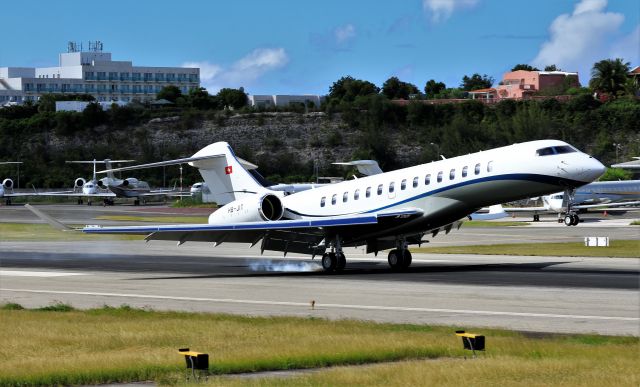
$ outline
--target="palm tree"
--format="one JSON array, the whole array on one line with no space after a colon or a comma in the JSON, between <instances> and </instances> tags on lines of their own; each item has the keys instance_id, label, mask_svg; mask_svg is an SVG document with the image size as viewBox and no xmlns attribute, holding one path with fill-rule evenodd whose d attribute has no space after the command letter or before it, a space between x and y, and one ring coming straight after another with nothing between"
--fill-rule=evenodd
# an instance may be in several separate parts
<instances>
[{"instance_id":1,"label":"palm tree","mask_svg":"<svg viewBox=\"0 0 640 387\"><path fill-rule=\"evenodd\" d=\"M625 62L620 58L614 59L606 59L595 63L592 69L591 74L592 77L588 85L595 91L609 94L611 97L615 97L619 91L624 91L630 67L630 62Z\"/></svg>"}]
</instances>

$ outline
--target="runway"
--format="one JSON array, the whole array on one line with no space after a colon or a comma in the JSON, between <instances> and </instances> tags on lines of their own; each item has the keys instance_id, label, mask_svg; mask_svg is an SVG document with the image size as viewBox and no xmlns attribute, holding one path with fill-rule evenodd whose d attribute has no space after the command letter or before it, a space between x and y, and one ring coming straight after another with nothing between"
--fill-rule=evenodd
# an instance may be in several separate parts
<instances>
[{"instance_id":1,"label":"runway","mask_svg":"<svg viewBox=\"0 0 640 387\"><path fill-rule=\"evenodd\" d=\"M414 264L408 272L398 273L390 271L384 259L376 259L352 248L346 252L349 259L347 270L339 275L322 274L316 261L300 257L283 258L272 255L260 258L258 250L229 244L213 249L207 244L188 244L177 248L174 243L160 242L94 242L0 242L0 302L18 302L30 308L60 301L82 308L124 304L155 309L219 312L253 315L284 315L363 319L384 322L454 325L460 327L500 327L525 331L593 333L640 336L639 260L633 259L448 255L414 255ZM310 301L315 300L315 308L311 310Z\"/></svg>"}]
</instances>

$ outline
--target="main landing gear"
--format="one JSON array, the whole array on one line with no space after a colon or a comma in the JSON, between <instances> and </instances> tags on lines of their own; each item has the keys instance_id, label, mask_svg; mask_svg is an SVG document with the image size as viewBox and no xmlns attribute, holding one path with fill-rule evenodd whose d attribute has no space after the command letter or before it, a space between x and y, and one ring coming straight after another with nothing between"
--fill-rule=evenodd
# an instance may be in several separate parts
<instances>
[{"instance_id":1,"label":"main landing gear","mask_svg":"<svg viewBox=\"0 0 640 387\"><path fill-rule=\"evenodd\" d=\"M397 244L397 248L390 251L388 255L388 262L392 270L402 270L406 269L411 265L412 261L412 256L409 250L406 241L402 240L398 240L396 244Z\"/></svg>"},{"instance_id":2,"label":"main landing gear","mask_svg":"<svg viewBox=\"0 0 640 387\"><path fill-rule=\"evenodd\" d=\"M340 240L337 235L330 252L325 252L322 257L321 263L324 271L328 273L339 272L343 271L346 265L346 258L342 250Z\"/></svg>"}]
</instances>

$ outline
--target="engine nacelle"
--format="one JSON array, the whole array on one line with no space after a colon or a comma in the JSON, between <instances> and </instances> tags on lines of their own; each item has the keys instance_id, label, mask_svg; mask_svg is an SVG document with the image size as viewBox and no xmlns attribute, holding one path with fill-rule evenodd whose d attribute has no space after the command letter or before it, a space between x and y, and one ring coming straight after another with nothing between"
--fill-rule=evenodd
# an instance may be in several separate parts
<instances>
[{"instance_id":1,"label":"engine nacelle","mask_svg":"<svg viewBox=\"0 0 640 387\"><path fill-rule=\"evenodd\" d=\"M81 188L86 184L86 180L82 178L77 178L74 182L74 187L77 188Z\"/></svg>"},{"instance_id":2,"label":"engine nacelle","mask_svg":"<svg viewBox=\"0 0 640 387\"><path fill-rule=\"evenodd\" d=\"M126 178L122 183L122 185L126 187L127 186L135 186L138 184L138 180L135 178Z\"/></svg>"},{"instance_id":3,"label":"engine nacelle","mask_svg":"<svg viewBox=\"0 0 640 387\"><path fill-rule=\"evenodd\" d=\"M3 180L2 185L4 188L5 189L12 189L14 185L13 181L11 179L7 178L8 179Z\"/></svg>"},{"instance_id":4,"label":"engine nacelle","mask_svg":"<svg viewBox=\"0 0 640 387\"><path fill-rule=\"evenodd\" d=\"M272 194L266 194L266 195L250 197L234 201L227 204L220 208L209 216L209 223L212 224L232 222L270 221L275 221L281 219L284 214L284 207L279 197Z\"/></svg>"}]
</instances>

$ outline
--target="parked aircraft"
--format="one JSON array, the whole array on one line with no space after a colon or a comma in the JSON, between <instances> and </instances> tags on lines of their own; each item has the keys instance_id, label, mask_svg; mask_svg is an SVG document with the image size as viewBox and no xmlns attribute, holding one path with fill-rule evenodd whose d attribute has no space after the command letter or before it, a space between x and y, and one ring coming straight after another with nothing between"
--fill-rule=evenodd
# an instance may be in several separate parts
<instances>
[{"instance_id":1,"label":"parked aircraft","mask_svg":"<svg viewBox=\"0 0 640 387\"><path fill-rule=\"evenodd\" d=\"M541 140L512 145L328 185L288 195L264 187L244 168L225 141L209 145L188 158L115 169L127 170L187 163L198 169L218 203L227 203L211 214L206 224L135 226L87 226L79 230L91 234L147 234L146 240L173 240L180 245L189 241L213 242L214 246L224 242L261 243L261 249L315 255L322 254L322 266L326 272L342 271L346 263L343 247L365 245L367 253L377 253L382 250L392 249L388 254L388 263L394 269L407 268L412 260L408 245L424 243L423 237L429 233L433 238L441 231L447 233L461 225L464 218L482 207L555 192L561 189L578 187L593 181L604 172L605 167L592 157L561 141ZM54 226L70 229L36 209L27 205L34 213Z\"/></svg>"},{"instance_id":2,"label":"parked aircraft","mask_svg":"<svg viewBox=\"0 0 640 387\"><path fill-rule=\"evenodd\" d=\"M559 221L564 221L565 225L570 226L575 226L581 221L577 212L592 209L601 209L605 210L631 206L640 206L640 180L629 180L627 181L614 181L594 182L583 186L575 190L575 192L559 192L547 195L541 197L544 206L536 207L504 207L505 213L514 213L521 212L533 213L533 220L538 222L540 213L556 213L559 217Z\"/></svg>"},{"instance_id":3,"label":"parked aircraft","mask_svg":"<svg viewBox=\"0 0 640 387\"><path fill-rule=\"evenodd\" d=\"M14 187L14 181L9 178L4 178L0 187L0 199L5 199L5 205L11 205L11 199L15 197L19 197L34 196L36 193L16 193L13 191ZM14 165L12 164L19 165L23 162L8 161L0 162L0 165Z\"/></svg>"}]
</instances>

